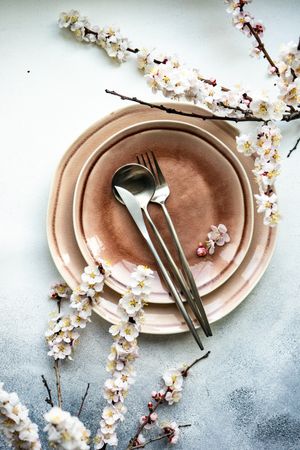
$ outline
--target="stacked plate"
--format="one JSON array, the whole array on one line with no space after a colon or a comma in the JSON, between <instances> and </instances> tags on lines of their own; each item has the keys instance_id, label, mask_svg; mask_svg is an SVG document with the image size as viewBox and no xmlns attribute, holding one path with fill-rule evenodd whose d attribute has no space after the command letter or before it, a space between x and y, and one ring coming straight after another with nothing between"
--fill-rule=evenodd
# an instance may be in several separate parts
<instances>
[{"instance_id":1,"label":"stacked plate","mask_svg":"<svg viewBox=\"0 0 300 450\"><path fill-rule=\"evenodd\" d=\"M253 193L256 189L252 174L253 160L237 153L235 143L236 130L228 124L170 114L134 105L114 113L98 122L79 137L63 157L56 172L50 195L48 215L48 241L55 264L66 282L74 289L80 282L80 276L86 264L93 264L99 257L110 261L112 272L103 293L103 299L95 311L111 323L118 322L117 306L120 294L124 293L133 267L137 264L145 264L154 269L153 292L145 312L145 321L142 332L157 334L168 334L186 331L187 327L161 282L151 255L124 207L115 200L111 188L111 178L116 169L127 163L136 162L136 155L149 150L154 151L170 187L171 194L168 200L168 206L203 300L209 321L213 322L223 317L231 311L244 299L257 283L268 265L275 245L276 231L263 225L261 217L254 213ZM223 247L218 247L214 255L203 258L196 257L196 249L199 241L204 241L211 226L225 223L232 241ZM152 205L151 213L170 249L174 248L160 209ZM190 112L201 112L200 108L180 103L177 108Z\"/></svg>"}]
</instances>

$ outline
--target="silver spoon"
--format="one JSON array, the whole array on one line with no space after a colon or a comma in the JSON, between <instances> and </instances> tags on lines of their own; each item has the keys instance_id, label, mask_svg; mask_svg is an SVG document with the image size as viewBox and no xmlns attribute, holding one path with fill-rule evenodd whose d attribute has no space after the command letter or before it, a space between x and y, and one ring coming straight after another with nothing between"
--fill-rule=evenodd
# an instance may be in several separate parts
<instances>
[{"instance_id":1,"label":"silver spoon","mask_svg":"<svg viewBox=\"0 0 300 450\"><path fill-rule=\"evenodd\" d=\"M146 168L138 164L129 164L122 167L116 171L113 177L112 182L113 191L115 196L124 205L123 196L121 198L119 187L124 189L133 195L139 206L143 210L148 221L163 250L174 275L185 294L191 308L199 321L201 317L198 311L183 277L175 263L166 245L152 220L147 208L155 190L155 180L151 172ZM168 274L168 280L166 280L166 275L162 273L167 284L180 310L183 314L198 344L200 340L192 322L185 309L179 294L172 282ZM153 247L150 236L145 237L145 233L143 232L144 237L147 241L153 254L153 249L149 244L149 239ZM162 272L166 271L162 263L157 261ZM156 252L155 258L159 257ZM203 347L201 343L200 341L200 347ZM129 210L128 205L126 205ZM136 222L138 226L140 225ZM180 306L178 304L179 300Z\"/></svg>"}]
</instances>

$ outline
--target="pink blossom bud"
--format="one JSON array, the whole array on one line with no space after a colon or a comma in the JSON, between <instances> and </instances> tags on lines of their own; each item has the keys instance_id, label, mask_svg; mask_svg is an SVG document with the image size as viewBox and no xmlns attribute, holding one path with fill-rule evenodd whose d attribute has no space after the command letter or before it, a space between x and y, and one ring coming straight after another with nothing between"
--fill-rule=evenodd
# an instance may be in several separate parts
<instances>
[{"instance_id":1,"label":"pink blossom bud","mask_svg":"<svg viewBox=\"0 0 300 450\"><path fill-rule=\"evenodd\" d=\"M156 399L158 394L156 391L152 391L151 395L152 397L152 398Z\"/></svg>"},{"instance_id":2,"label":"pink blossom bud","mask_svg":"<svg viewBox=\"0 0 300 450\"><path fill-rule=\"evenodd\" d=\"M200 242L198 247L196 251L197 256L202 257L206 256L208 252L207 248Z\"/></svg>"},{"instance_id":3,"label":"pink blossom bud","mask_svg":"<svg viewBox=\"0 0 300 450\"><path fill-rule=\"evenodd\" d=\"M150 414L150 418L152 422L155 422L157 420L158 416L159 415L155 412L154 412Z\"/></svg>"},{"instance_id":4,"label":"pink blossom bud","mask_svg":"<svg viewBox=\"0 0 300 450\"><path fill-rule=\"evenodd\" d=\"M164 398L165 395L165 391L161 390L160 390L158 394L160 398Z\"/></svg>"},{"instance_id":5,"label":"pink blossom bud","mask_svg":"<svg viewBox=\"0 0 300 450\"><path fill-rule=\"evenodd\" d=\"M152 402L148 402L148 406L149 410L152 410L153 408L153 403Z\"/></svg>"},{"instance_id":6,"label":"pink blossom bud","mask_svg":"<svg viewBox=\"0 0 300 450\"><path fill-rule=\"evenodd\" d=\"M140 423L143 424L147 423L148 421L148 416L143 415L143 416L140 417Z\"/></svg>"}]
</instances>

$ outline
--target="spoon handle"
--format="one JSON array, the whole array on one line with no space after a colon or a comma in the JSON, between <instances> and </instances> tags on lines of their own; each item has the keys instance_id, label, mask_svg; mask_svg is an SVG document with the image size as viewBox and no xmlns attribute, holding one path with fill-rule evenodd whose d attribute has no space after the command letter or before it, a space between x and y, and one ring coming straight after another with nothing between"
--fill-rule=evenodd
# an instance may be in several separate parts
<instances>
[{"instance_id":1,"label":"spoon handle","mask_svg":"<svg viewBox=\"0 0 300 450\"><path fill-rule=\"evenodd\" d=\"M203 345L191 319L186 310L182 300L169 274L155 248L153 244L145 224L143 216L142 211L134 196L130 192L125 189L118 186L115 187L122 199L136 225L146 241L150 250L154 257L160 270L162 276L177 306L189 328L193 336L201 350L204 349Z\"/></svg>"}]
</instances>

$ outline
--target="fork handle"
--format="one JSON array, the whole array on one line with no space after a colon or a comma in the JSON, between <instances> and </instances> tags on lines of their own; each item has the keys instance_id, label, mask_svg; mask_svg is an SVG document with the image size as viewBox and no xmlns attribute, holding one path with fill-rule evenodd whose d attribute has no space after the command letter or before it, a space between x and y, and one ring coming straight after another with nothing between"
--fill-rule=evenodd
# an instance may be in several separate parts
<instances>
[{"instance_id":1,"label":"fork handle","mask_svg":"<svg viewBox=\"0 0 300 450\"><path fill-rule=\"evenodd\" d=\"M175 243L176 248L181 262L183 271L187 279L192 293L196 304L201 314L204 324L204 330L208 336L212 336L212 331L200 296L192 273L187 260L172 220L167 208L164 202L161 202L160 205L163 211L171 234Z\"/></svg>"},{"instance_id":2,"label":"fork handle","mask_svg":"<svg viewBox=\"0 0 300 450\"><path fill-rule=\"evenodd\" d=\"M156 250L149 236L149 240L145 238L148 245L157 263L164 280L169 289L174 300L185 321L193 336L201 350L204 349L203 345L191 319L187 312L180 296L175 286L172 281L168 272L165 267Z\"/></svg>"},{"instance_id":3,"label":"fork handle","mask_svg":"<svg viewBox=\"0 0 300 450\"><path fill-rule=\"evenodd\" d=\"M181 272L177 266L169 250L156 226L153 221L146 207L143 209L146 217L155 235L164 254L166 258L172 274L177 282L185 297L197 320L205 333L207 337L208 335L206 329L205 323L204 323L197 304L194 299L189 286L186 282L186 280Z\"/></svg>"}]
</instances>

